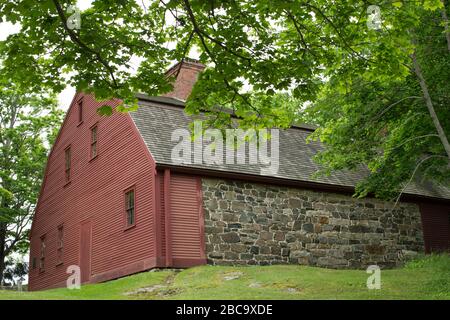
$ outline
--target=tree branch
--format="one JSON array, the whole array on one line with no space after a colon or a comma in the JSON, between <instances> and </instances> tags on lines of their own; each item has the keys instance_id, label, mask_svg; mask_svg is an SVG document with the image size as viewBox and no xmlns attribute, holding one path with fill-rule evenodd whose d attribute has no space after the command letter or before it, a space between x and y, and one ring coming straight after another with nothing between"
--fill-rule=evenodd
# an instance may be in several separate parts
<instances>
[{"instance_id":1,"label":"tree branch","mask_svg":"<svg viewBox=\"0 0 450 320\"><path fill-rule=\"evenodd\" d=\"M188 52L189 46L194 34L194 31L192 31L189 35L188 39L184 48L181 60L177 71L175 75L175 78L177 78L181 70L182 64Z\"/></svg>"},{"instance_id":2,"label":"tree branch","mask_svg":"<svg viewBox=\"0 0 450 320\"><path fill-rule=\"evenodd\" d=\"M441 11L442 18L444 22L444 26L445 34L447 42L447 46L449 53L450 51L450 33L449 20L446 11L445 0L441 0L442 5L443 3L443 8Z\"/></svg>"},{"instance_id":3,"label":"tree branch","mask_svg":"<svg viewBox=\"0 0 450 320\"><path fill-rule=\"evenodd\" d=\"M216 65L217 67L217 62L214 56L210 50L203 36L203 34L199 28L197 22L190 6L190 4L188 0L184 0L186 7L187 12L193 26L195 33L198 35L203 47L208 55ZM219 72L222 74L225 85L241 98L247 105L260 115L260 113L250 102L247 98L240 93L239 92L234 86L232 86L226 78L222 71L219 68Z\"/></svg>"},{"instance_id":4,"label":"tree branch","mask_svg":"<svg viewBox=\"0 0 450 320\"><path fill-rule=\"evenodd\" d=\"M410 178L403 188L402 189L400 193L396 199L394 206L391 211L393 211L397 205L399 201L401 196L404 192L408 186L411 182L417 171L422 164L427 160L431 158L438 157L446 158L445 156L437 155L431 155L422 159L416 166Z\"/></svg>"},{"instance_id":5,"label":"tree branch","mask_svg":"<svg viewBox=\"0 0 450 320\"><path fill-rule=\"evenodd\" d=\"M384 114L393 107L398 104L405 100L410 99L420 99L423 97L417 96L409 96L404 98L403 98L391 104L386 107L379 113L373 118L370 121L370 122L375 121L382 117L383 113Z\"/></svg>"},{"instance_id":6,"label":"tree branch","mask_svg":"<svg viewBox=\"0 0 450 320\"><path fill-rule=\"evenodd\" d=\"M202 37L205 37L212 42L220 46L221 48L235 56L245 60L251 65L251 58L242 55L236 52L220 41L215 38L211 36L200 28L196 20L189 2L189 0L184 0L184 2L188 16L192 22L195 33ZM165 2L160 1L163 3Z\"/></svg>"},{"instance_id":7,"label":"tree branch","mask_svg":"<svg viewBox=\"0 0 450 320\"><path fill-rule=\"evenodd\" d=\"M308 45L305 40L304 36L301 30L297 21L291 11L287 10L285 10L286 13L288 17L293 23L296 30L305 49L305 50L309 50Z\"/></svg>"},{"instance_id":8,"label":"tree branch","mask_svg":"<svg viewBox=\"0 0 450 320\"><path fill-rule=\"evenodd\" d=\"M330 18L321 10L317 7L308 3L304 3L307 7L311 9L317 13L334 29L336 33L343 43L345 48L351 53L355 54L357 56L367 62L371 62L370 60L364 57L359 53L352 48L340 31Z\"/></svg>"},{"instance_id":9,"label":"tree branch","mask_svg":"<svg viewBox=\"0 0 450 320\"><path fill-rule=\"evenodd\" d=\"M100 62L107 70L110 75L116 89L118 85L114 75L114 71L112 67L101 57L100 53L91 48L81 41L81 40L75 32L67 26L67 18L58 0L52 0L57 10L59 16L62 22L64 28L68 34L71 40L81 48L89 52L95 56L98 62Z\"/></svg>"},{"instance_id":10,"label":"tree branch","mask_svg":"<svg viewBox=\"0 0 450 320\"><path fill-rule=\"evenodd\" d=\"M429 137L440 137L436 134L425 134L427 135L423 135L410 138L407 139L401 143L395 146L388 149L386 150L390 151L398 148L410 141L414 141L415 140L424 138Z\"/></svg>"},{"instance_id":11,"label":"tree branch","mask_svg":"<svg viewBox=\"0 0 450 320\"><path fill-rule=\"evenodd\" d=\"M419 62L417 60L416 53L415 51L411 56L413 63L415 73L419 81L419 83L423 93L423 97L435 127L440 139L450 161L450 144L441 125L433 105L428 89L428 87L424 78Z\"/></svg>"}]
</instances>

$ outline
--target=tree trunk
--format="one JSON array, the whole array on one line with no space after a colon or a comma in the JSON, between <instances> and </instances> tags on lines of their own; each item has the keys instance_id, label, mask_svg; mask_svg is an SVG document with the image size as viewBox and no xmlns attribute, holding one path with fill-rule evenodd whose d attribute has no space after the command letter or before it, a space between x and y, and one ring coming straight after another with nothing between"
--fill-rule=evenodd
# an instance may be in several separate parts
<instances>
[{"instance_id":1,"label":"tree trunk","mask_svg":"<svg viewBox=\"0 0 450 320\"><path fill-rule=\"evenodd\" d=\"M6 258L5 253L6 231L7 226L6 225L5 223L0 223L0 285L2 285L3 279L3 275L5 267L5 262Z\"/></svg>"},{"instance_id":2,"label":"tree trunk","mask_svg":"<svg viewBox=\"0 0 450 320\"><path fill-rule=\"evenodd\" d=\"M450 32L449 21L446 10L445 1L446 0L441 0L442 4L443 4L443 8L441 12L442 18L444 22L444 27L447 43L448 50L450 53Z\"/></svg>"},{"instance_id":3,"label":"tree trunk","mask_svg":"<svg viewBox=\"0 0 450 320\"><path fill-rule=\"evenodd\" d=\"M413 63L415 73L419 81L420 86L422 90L423 96L427 107L439 137L443 145L447 155L450 161L450 145L448 140L438 118L433 105L428 89L428 87L425 80L419 63L417 60L416 54L415 52L411 55Z\"/></svg>"},{"instance_id":4,"label":"tree trunk","mask_svg":"<svg viewBox=\"0 0 450 320\"><path fill-rule=\"evenodd\" d=\"M3 277L5 269L6 259L8 252L6 252L6 240L8 224L7 222L0 222L0 285L2 285ZM10 160L9 155L11 148L12 143L10 138L6 138L3 142L4 147L2 148L4 149L2 161L2 169L6 172L11 173L10 166ZM15 100L10 107L10 116L9 123L5 124L9 129L13 129L17 118L19 110ZM8 202L4 197L0 204L0 208L8 208ZM2 187L7 190L11 190L8 181L2 181Z\"/></svg>"}]
</instances>

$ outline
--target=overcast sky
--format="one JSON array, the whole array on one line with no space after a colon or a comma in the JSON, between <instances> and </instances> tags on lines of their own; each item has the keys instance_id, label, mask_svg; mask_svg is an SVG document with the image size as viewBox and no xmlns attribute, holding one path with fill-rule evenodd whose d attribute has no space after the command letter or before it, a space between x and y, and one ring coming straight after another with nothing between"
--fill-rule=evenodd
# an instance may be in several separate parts
<instances>
[{"instance_id":1,"label":"overcast sky","mask_svg":"<svg viewBox=\"0 0 450 320\"><path fill-rule=\"evenodd\" d=\"M75 93L75 88L68 86L58 95L59 105L62 110L67 110L70 104ZM0 23L0 41L6 39L9 35L20 31L20 25L14 25L8 22ZM82 11L88 9L93 1L94 0L78 0L77 7ZM136 71L141 61L140 57L132 57L130 63L132 70ZM189 51L189 56L194 57L198 57L199 53L192 47L190 53ZM175 23L173 18L168 12L166 18L166 23ZM174 42L170 42L166 44L168 48L175 46ZM139 5L143 6L144 1L146 0L142 0L137 2Z\"/></svg>"},{"instance_id":2,"label":"overcast sky","mask_svg":"<svg viewBox=\"0 0 450 320\"><path fill-rule=\"evenodd\" d=\"M70 104L75 93L75 88L69 86L60 93L58 97L60 109L67 110ZM0 41L5 40L9 34L17 33L21 29L19 24L14 25L8 22L2 22L0 25ZM78 0L78 7L83 10L89 7L92 1L93 0ZM23 256L24 261L28 261L28 255ZM28 282L28 276L25 276L24 284ZM20 258L20 255L13 255L13 258Z\"/></svg>"},{"instance_id":3,"label":"overcast sky","mask_svg":"<svg viewBox=\"0 0 450 320\"><path fill-rule=\"evenodd\" d=\"M75 89L69 86L58 95L59 102L60 108L64 110L67 110L70 104L75 93ZM20 29L20 25L14 25L8 22L0 23L0 41L6 39L8 35L18 32ZM90 7L92 0L78 0L77 5L80 10L84 10Z\"/></svg>"}]
</instances>

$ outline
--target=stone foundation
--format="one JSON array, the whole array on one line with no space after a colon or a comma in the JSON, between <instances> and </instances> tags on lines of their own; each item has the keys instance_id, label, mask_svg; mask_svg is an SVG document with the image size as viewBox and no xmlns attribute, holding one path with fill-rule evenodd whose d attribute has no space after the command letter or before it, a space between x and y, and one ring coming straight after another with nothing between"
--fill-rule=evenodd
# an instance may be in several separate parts
<instances>
[{"instance_id":1,"label":"stone foundation","mask_svg":"<svg viewBox=\"0 0 450 320\"><path fill-rule=\"evenodd\" d=\"M423 252L423 240L419 207L412 203L399 203L393 210L393 204L375 199L355 199L346 195L269 185L215 179L203 178L202 182L205 223L206 250L209 263L219 265L225 264L242 265L298 264L335 268L361 268L374 264L387 268L401 265L403 261L419 252Z\"/></svg>"}]
</instances>

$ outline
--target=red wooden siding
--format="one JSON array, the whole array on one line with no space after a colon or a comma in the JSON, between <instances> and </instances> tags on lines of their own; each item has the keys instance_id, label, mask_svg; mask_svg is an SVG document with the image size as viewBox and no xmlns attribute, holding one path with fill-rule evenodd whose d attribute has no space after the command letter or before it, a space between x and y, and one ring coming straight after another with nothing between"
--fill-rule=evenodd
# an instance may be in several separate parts
<instances>
[{"instance_id":1,"label":"red wooden siding","mask_svg":"<svg viewBox=\"0 0 450 320\"><path fill-rule=\"evenodd\" d=\"M91 247L92 241L92 226L91 221L87 220L89 221L82 222L81 226L80 243L80 258L81 280L82 283L89 282L91 275L91 255L92 245Z\"/></svg>"},{"instance_id":2,"label":"red wooden siding","mask_svg":"<svg viewBox=\"0 0 450 320\"><path fill-rule=\"evenodd\" d=\"M156 200L157 209L156 209L158 213L156 219L157 217L157 240L159 244L157 247L158 252L158 256L160 260L158 264L159 266L163 266L167 265L166 262L166 238L165 215L164 192L164 174L162 171L158 171L156 177L156 182L155 186L156 190L155 194Z\"/></svg>"},{"instance_id":3,"label":"red wooden siding","mask_svg":"<svg viewBox=\"0 0 450 320\"><path fill-rule=\"evenodd\" d=\"M202 240L204 235L202 231L203 216L201 210L201 200L199 192L199 187L200 179L194 176L171 174L170 187L171 206L170 215L170 230L171 248L173 260L173 265L180 267L199 264L205 259L204 245Z\"/></svg>"},{"instance_id":4,"label":"red wooden siding","mask_svg":"<svg viewBox=\"0 0 450 320\"><path fill-rule=\"evenodd\" d=\"M162 257L166 257L166 227L164 222L165 220L165 215L164 194L164 181L163 176L160 175L159 184L160 189L159 202L161 207L160 208L160 216L161 236L161 241L160 245L161 249L161 255Z\"/></svg>"},{"instance_id":5,"label":"red wooden siding","mask_svg":"<svg viewBox=\"0 0 450 320\"><path fill-rule=\"evenodd\" d=\"M109 117L100 117L95 110L105 103L98 103L89 95L83 96L83 121L79 124L78 103L83 94L77 94L73 101L48 160L45 177L32 228L30 262L35 257L39 260L39 242L42 235L46 235L45 272L39 272L39 268L30 269L29 284L31 290L35 290L64 285L67 278L66 270L69 265L80 265L81 223L87 219L91 220L92 236L90 262L88 266L82 264L84 269L90 269L91 281L101 281L155 267L155 220L154 181L155 165L129 114L115 113ZM124 216L124 191L134 184L136 193L136 225L125 231ZM63 264L57 264L58 226L64 224L64 235ZM71 176L69 184L65 182L65 162L64 149L71 145ZM97 157L90 159L91 127L97 123Z\"/></svg>"},{"instance_id":6,"label":"red wooden siding","mask_svg":"<svg viewBox=\"0 0 450 320\"><path fill-rule=\"evenodd\" d=\"M173 262L172 247L171 222L172 215L171 212L171 192L170 188L171 178L171 173L169 169L166 169L164 172L163 185L164 183L163 196L163 206L164 210L162 214L164 215L164 222L165 228L164 226L165 248L166 255L165 264L167 266L172 266Z\"/></svg>"},{"instance_id":7,"label":"red wooden siding","mask_svg":"<svg viewBox=\"0 0 450 320\"><path fill-rule=\"evenodd\" d=\"M420 208L421 210L422 223L425 246L426 253L448 251L450 250L450 207L445 205L433 204L421 204Z\"/></svg>"},{"instance_id":8,"label":"red wooden siding","mask_svg":"<svg viewBox=\"0 0 450 320\"><path fill-rule=\"evenodd\" d=\"M156 197L157 202L159 226L158 231L161 236L159 243L161 255L159 266L187 267L206 263L204 236L204 220L202 208L201 191L201 182L200 177L189 175L173 174L169 169L157 172L157 184L158 182Z\"/></svg>"}]
</instances>

